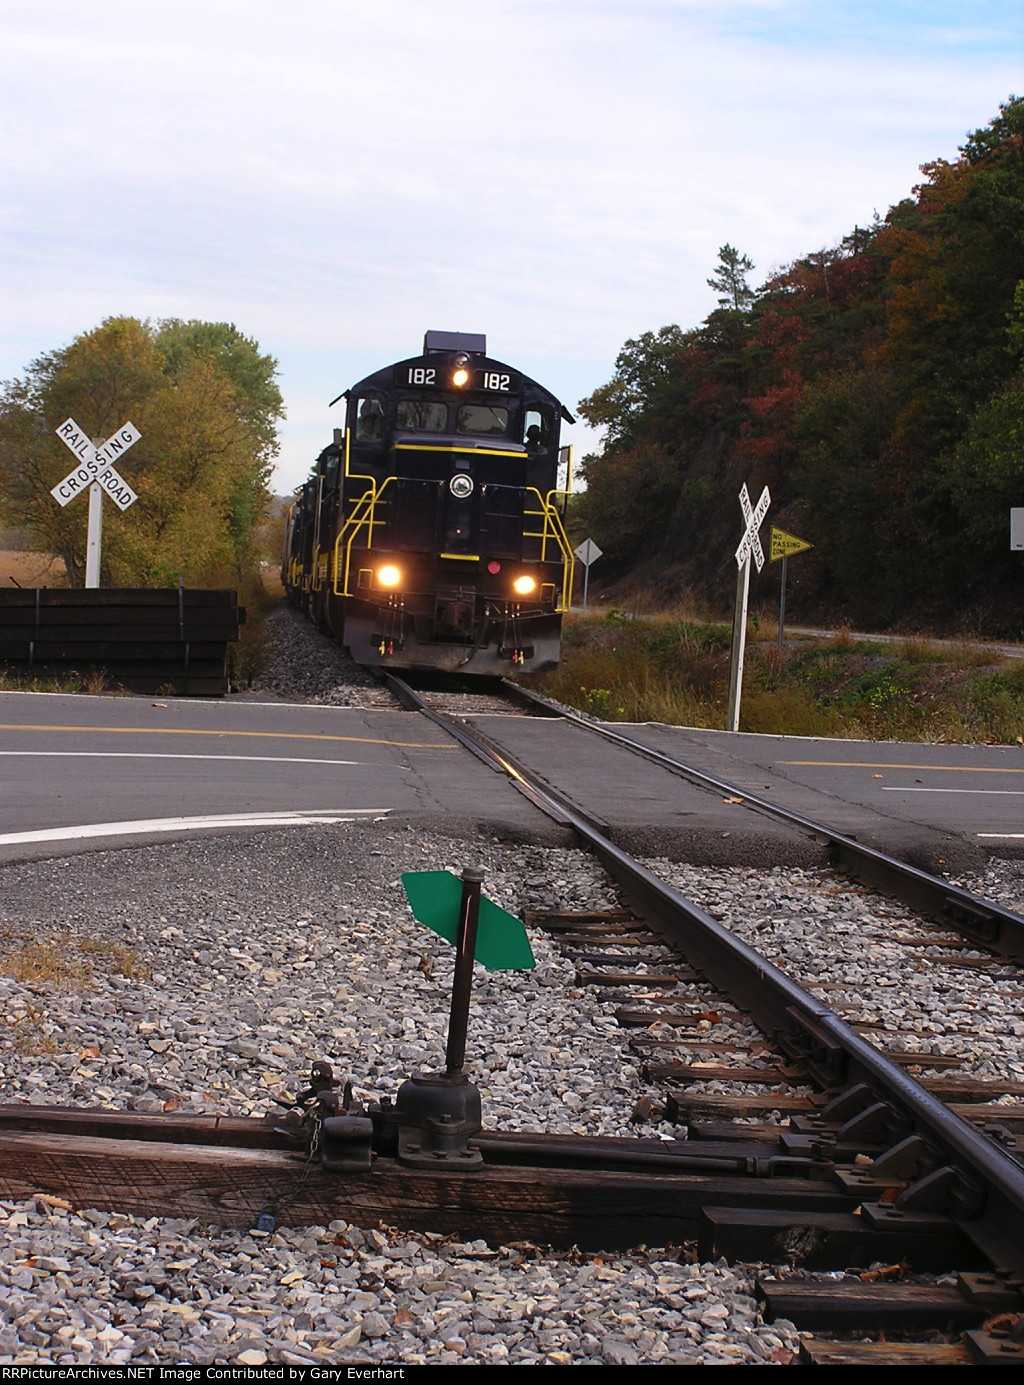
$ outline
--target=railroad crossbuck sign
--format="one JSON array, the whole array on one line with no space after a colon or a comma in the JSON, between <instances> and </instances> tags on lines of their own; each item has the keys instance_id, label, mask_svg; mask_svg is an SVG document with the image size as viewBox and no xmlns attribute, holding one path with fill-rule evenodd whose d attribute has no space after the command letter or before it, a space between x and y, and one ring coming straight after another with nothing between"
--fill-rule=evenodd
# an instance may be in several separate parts
<instances>
[{"instance_id":1,"label":"railroad crossbuck sign","mask_svg":"<svg viewBox=\"0 0 1024 1385\"><path fill-rule=\"evenodd\" d=\"M744 534L735 554L737 566L742 568L749 556L753 556L758 572L762 570L765 559L758 532L770 506L770 496L768 486L764 487L756 507L752 509L746 484L744 483L739 494L741 508L746 526Z\"/></svg>"},{"instance_id":2,"label":"railroad crossbuck sign","mask_svg":"<svg viewBox=\"0 0 1024 1385\"><path fill-rule=\"evenodd\" d=\"M93 483L98 484L123 512L138 500L137 495L115 468L113 462L138 441L142 435L129 421L102 444L95 446L73 418L70 417L55 430L58 436L79 460L79 464L52 489L51 493L62 508Z\"/></svg>"},{"instance_id":3,"label":"railroad crossbuck sign","mask_svg":"<svg viewBox=\"0 0 1024 1385\"><path fill-rule=\"evenodd\" d=\"M730 666L730 683L727 713L727 730L737 731L739 727L740 703L742 684L750 568L750 558L754 559L758 572L762 570L765 559L758 532L770 505L769 488L765 486L756 506L752 508L747 487L744 482L738 495L745 524L745 531L735 554L738 569L736 602L734 614Z\"/></svg>"},{"instance_id":4,"label":"railroad crossbuck sign","mask_svg":"<svg viewBox=\"0 0 1024 1385\"><path fill-rule=\"evenodd\" d=\"M69 417L54 432L78 459L78 465L50 491L62 508L86 489L89 493L89 502L85 584L87 589L98 589L102 520L102 497L105 493L124 512L139 498L116 469L114 462L141 438L141 433L129 421L102 443L94 444L73 418Z\"/></svg>"}]
</instances>

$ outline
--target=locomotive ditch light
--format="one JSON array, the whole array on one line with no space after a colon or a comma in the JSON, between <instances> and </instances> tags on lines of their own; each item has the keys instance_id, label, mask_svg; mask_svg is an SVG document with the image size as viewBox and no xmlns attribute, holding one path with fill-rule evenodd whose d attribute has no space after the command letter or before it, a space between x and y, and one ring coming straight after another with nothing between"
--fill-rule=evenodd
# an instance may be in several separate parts
<instances>
[{"instance_id":1,"label":"locomotive ditch light","mask_svg":"<svg viewBox=\"0 0 1024 1385\"><path fill-rule=\"evenodd\" d=\"M453 387L461 389L468 384L470 377L468 356L460 355L454 358L452 365L451 383Z\"/></svg>"},{"instance_id":2,"label":"locomotive ditch light","mask_svg":"<svg viewBox=\"0 0 1024 1385\"><path fill-rule=\"evenodd\" d=\"M474 485L472 477L464 472L458 472L451 477L449 484L450 492L458 499L466 499L473 493Z\"/></svg>"},{"instance_id":3,"label":"locomotive ditch light","mask_svg":"<svg viewBox=\"0 0 1024 1385\"><path fill-rule=\"evenodd\" d=\"M524 575L515 579L513 583L513 589L517 595L526 596L533 592L536 587L536 582L534 578L526 575Z\"/></svg>"},{"instance_id":4,"label":"locomotive ditch light","mask_svg":"<svg viewBox=\"0 0 1024 1385\"><path fill-rule=\"evenodd\" d=\"M380 587L391 589L397 588L400 584L402 579L401 571L396 565L388 564L377 570L377 582Z\"/></svg>"}]
</instances>

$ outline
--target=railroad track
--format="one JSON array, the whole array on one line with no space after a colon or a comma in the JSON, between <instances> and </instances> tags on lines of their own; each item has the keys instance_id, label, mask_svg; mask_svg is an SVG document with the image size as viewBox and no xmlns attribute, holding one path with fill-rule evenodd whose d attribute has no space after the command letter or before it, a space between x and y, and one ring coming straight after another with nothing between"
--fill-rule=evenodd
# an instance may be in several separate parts
<instances>
[{"instance_id":1,"label":"railroad track","mask_svg":"<svg viewBox=\"0 0 1024 1385\"><path fill-rule=\"evenodd\" d=\"M989 900L840 832L828 825L752 793L652 747L626 731L581 715L513 683L504 684L505 707L562 720L611 745L620 747L711 794L808 836L822 847L832 868L899 901L961 936L971 945L1024 964L1024 916L995 901ZM471 698L462 702L433 693L419 694L408 684L389 675L386 680L400 703L433 717L494 767L533 778L506 753L490 744L483 735L464 726L464 718L486 710L502 710L501 695L495 695L483 709ZM576 817L586 823L588 815L575 808ZM590 818L592 826L604 826Z\"/></svg>"},{"instance_id":2,"label":"railroad track","mask_svg":"<svg viewBox=\"0 0 1024 1385\"><path fill-rule=\"evenodd\" d=\"M1014 1151L1018 1111L999 1105L1003 1131L995 1138L972 1123L993 1087L975 1084L975 1100L952 1108L853 1027L644 865L630 857L475 736L474 748L587 842L620 887L622 907L597 913L535 913L527 923L554 936L577 966L577 984L601 988L633 1043L650 1085L645 1098L677 1123L686 1140L576 1138L477 1131L433 1130L424 1158L402 1159L400 1122L386 1106L364 1111L331 1094L321 1102L311 1073L310 1100L289 1118L254 1120L16 1108L0 1110L0 1161L4 1196L43 1189L79 1204L214 1220L237 1226L377 1220L506 1243L523 1238L592 1248L696 1241L700 1260L724 1257L795 1269L763 1275L758 1285L767 1316L790 1318L816 1334L886 1330L886 1344L804 1342L807 1360L912 1359L962 1363L1016 1359L1024 1258L1024 1173ZM895 1334L934 1333L937 1328L953 1341L893 1342ZM855 1264L868 1276L818 1281L812 1271L844 1271ZM464 740L469 729L431 712Z\"/></svg>"},{"instance_id":3,"label":"railroad track","mask_svg":"<svg viewBox=\"0 0 1024 1385\"><path fill-rule=\"evenodd\" d=\"M973 1355L933 1353L934 1360L1008 1359L1024 1348L1024 1319L1020 1318L1024 1254L1013 1249L1006 1225L1024 1229L1024 1106L1003 1104L1024 1096L1024 1083L1013 1079L957 1079L934 1075L943 1058L921 1051L887 1056L835 1013L603 836L590 822L478 734L392 681L399 699L444 725L475 753L507 774L541 807L576 830L645 921L558 919L590 984L647 986L644 1003L619 1008L617 1020L647 1036L637 1041L648 1079L667 1083L666 1112L685 1129L690 1145L749 1137L750 1131L726 1118L788 1115L789 1134L758 1129L768 1139L753 1156L759 1168L779 1169L812 1182L828 1166L824 1182L853 1195L853 1204L806 1210L823 1188L815 1186L803 1213L765 1198L750 1211L704 1208L699 1255L835 1269L878 1261L939 1271L964 1267L951 1298L948 1286L895 1286L882 1280L853 1294L845 1282L784 1291L761 1285L767 1311L819 1330L825 1324L860 1332L913 1321L925 1328L938 1322L957 1295L974 1301L975 1321L965 1339ZM545 714L559 714L719 795L732 797L824 842L836 867L924 913L944 930L939 938L906 938L908 947L950 946L950 930L969 946L995 953L999 964L1024 961L1024 920L1014 912L641 745L631 738L516 690L515 697ZM725 1043L726 1056L713 1036L689 1037L721 1016L720 999L704 997L680 1005L674 994L681 981L701 977L753 1018L772 1046ZM685 977L652 973L642 953L668 938L694 970ZM694 1083L737 1081L762 1085L764 1098L692 1095ZM946 1216L969 1238L974 1251L932 1237ZM857 1359L854 1347L817 1347L809 1357L820 1362ZM1004 1315L994 1334L978 1329L977 1312ZM645 969L630 973L624 963L631 956ZM986 1264L970 1269L973 1251L980 1253ZM956 1310L941 1321L964 1323ZM916 1080L907 1068L934 1074ZM957 960L975 963L970 951Z\"/></svg>"}]
</instances>

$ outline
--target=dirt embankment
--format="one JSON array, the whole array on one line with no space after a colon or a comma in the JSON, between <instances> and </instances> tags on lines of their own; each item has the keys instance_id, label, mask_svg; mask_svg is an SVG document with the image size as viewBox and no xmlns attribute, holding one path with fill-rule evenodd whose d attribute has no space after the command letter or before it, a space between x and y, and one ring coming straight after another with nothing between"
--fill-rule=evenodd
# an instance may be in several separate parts
<instances>
[{"instance_id":1,"label":"dirt embankment","mask_svg":"<svg viewBox=\"0 0 1024 1385\"><path fill-rule=\"evenodd\" d=\"M65 566L61 558L41 553L0 549L0 587L11 587L13 578L16 585L33 588L39 586L62 587L67 585Z\"/></svg>"}]
</instances>

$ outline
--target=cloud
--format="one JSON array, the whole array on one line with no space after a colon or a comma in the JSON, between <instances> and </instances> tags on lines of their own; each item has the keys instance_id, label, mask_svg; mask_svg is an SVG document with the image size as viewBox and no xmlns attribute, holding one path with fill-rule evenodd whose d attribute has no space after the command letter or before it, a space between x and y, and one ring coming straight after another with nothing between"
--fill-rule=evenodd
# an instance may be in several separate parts
<instances>
[{"instance_id":1,"label":"cloud","mask_svg":"<svg viewBox=\"0 0 1024 1385\"><path fill-rule=\"evenodd\" d=\"M313 0L286 11L268 0L182 0L178 5L42 0L7 16L0 52L0 112L4 133L0 195L0 268L8 292L0 345L0 375L115 313L231 320L282 360L289 417L285 433L286 480L295 481L315 453L314 400L322 382L329 398L358 375L416 348L427 326L483 330L507 361L551 367L544 381L571 403L607 378L623 339L668 321L695 324L715 305L705 282L726 240L752 256L760 273L835 241L908 193L924 160L947 156L1010 95L1024 42L1016 4L832 0L491 0L470 10L452 0L377 0L374 6Z\"/></svg>"}]
</instances>

